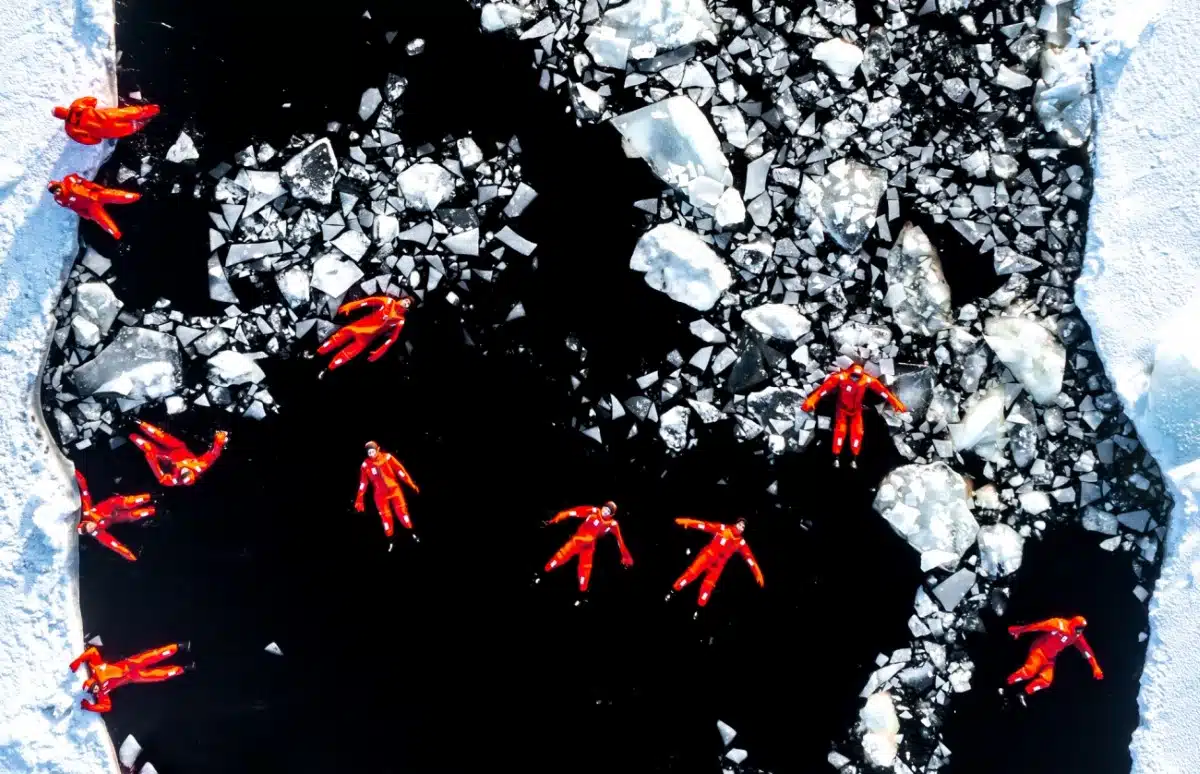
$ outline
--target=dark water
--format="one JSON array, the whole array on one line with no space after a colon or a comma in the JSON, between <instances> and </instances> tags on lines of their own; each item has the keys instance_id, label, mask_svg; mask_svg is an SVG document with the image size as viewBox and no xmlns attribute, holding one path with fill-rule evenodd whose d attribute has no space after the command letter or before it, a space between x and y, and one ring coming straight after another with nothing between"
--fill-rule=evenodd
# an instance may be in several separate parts
<instances>
[{"instance_id":1,"label":"dark water","mask_svg":"<svg viewBox=\"0 0 1200 774\"><path fill-rule=\"evenodd\" d=\"M115 657L165 642L191 639L197 671L165 685L124 688L107 719L116 739L133 732L160 772L463 772L510 765L530 774L543 772L718 772L718 717L737 729L752 764L780 773L822 771L829 741L851 726L875 655L906 645L913 592L920 581L916 555L869 508L881 475L900 462L873 411L867 418L867 441L858 472L830 468L826 437L802 454L771 465L757 445L735 444L726 427L682 459L667 459L652 438L618 445L612 454L563 424L576 402L566 379L568 335L578 335L596 374L610 374L618 396L627 376L660 364L663 352L695 344L685 325L693 318L626 268L639 228L631 202L659 189L641 162L626 160L608 127L577 128L560 100L537 89L526 48L475 32L475 17L465 2L325 4L317 11L282 2L119 2L120 92L139 90L166 110L139 142L124 143L103 174L134 164L148 146L158 159L184 127L196 138L206 170L254 140L282 147L291 133L320 132L328 120L353 120L362 89L381 85L388 71L410 78L401 132L408 146L471 130L483 142L519 136L525 180L542 194L517 227L538 245L538 271L508 277L492 298L479 298L478 319L524 301L529 316L470 349L447 306L416 307L405 332L413 353L354 365L318 382L318 362L300 359L262 363L283 413L260 423L197 407L172 418L143 414L203 446L216 426L232 430L232 442L196 488L163 490L131 447L73 454L95 493L152 491L161 515L117 532L141 557L132 566L87 540L80 544L84 627ZM1113 728L1106 751L1127 745L1141 610L1125 610L1093 643L1111 678L1092 684L1085 669L1062 663L1057 683L1036 711L998 709L991 686L1020 663L1022 652L998 635L979 645L977 689L954 705L956 771L1020 771L997 763L995 732L1001 732L1007 755L1047 741L1041 717L1053 718L1080 746L1083 729ZM170 173L137 205L118 211L126 236L117 254L115 289L130 308L166 297L187 314L217 314L222 307L206 299L206 201L170 194ZM1041 593L1099 620L1114 600L1132 599L1125 566L1108 555L1031 548L1013 611L1033 616L1064 612ZM663 601L671 582L705 541L672 520L679 515L728 522L740 515L750 518L747 537L765 570L767 586L761 591L738 563L730 563L710 606L695 620L691 593ZM613 499L636 564L621 569L615 545L602 545L585 605L578 600L570 570L534 581L535 573L571 534L572 526L540 523L564 507ZM423 490L411 500L419 544L399 530L392 552L369 505L365 514L352 511L362 444L370 438L399 456ZM1128 759L1098 754L1080 772L1126 772ZM423 36L426 53L405 57L403 42ZM985 287L995 277L947 269ZM1078 731L1049 707L1072 707ZM267 642L278 642L284 657L267 655ZM505 351L529 344L534 358Z\"/></svg>"}]
</instances>

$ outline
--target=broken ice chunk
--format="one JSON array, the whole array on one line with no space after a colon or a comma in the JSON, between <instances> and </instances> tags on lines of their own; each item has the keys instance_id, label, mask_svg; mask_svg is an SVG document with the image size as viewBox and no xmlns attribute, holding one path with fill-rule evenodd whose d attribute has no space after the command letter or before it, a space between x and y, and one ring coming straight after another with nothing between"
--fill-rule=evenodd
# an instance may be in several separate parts
<instances>
[{"instance_id":1,"label":"broken ice chunk","mask_svg":"<svg viewBox=\"0 0 1200 774\"><path fill-rule=\"evenodd\" d=\"M379 89L373 87L364 91L360 99L360 103L358 111L360 118L364 121L368 120L378 109L382 101L382 95Z\"/></svg>"},{"instance_id":2,"label":"broken ice chunk","mask_svg":"<svg viewBox=\"0 0 1200 774\"><path fill-rule=\"evenodd\" d=\"M873 506L909 544L921 554L921 570L926 571L938 567L955 565L975 541L979 527L972 514L965 480L943 461L929 464L904 465L891 471L880 485Z\"/></svg>"},{"instance_id":3,"label":"broken ice chunk","mask_svg":"<svg viewBox=\"0 0 1200 774\"><path fill-rule=\"evenodd\" d=\"M680 451L686 446L688 434L689 407L685 405L679 405L663 413L660 417L659 435L670 450L675 451Z\"/></svg>"},{"instance_id":4,"label":"broken ice chunk","mask_svg":"<svg viewBox=\"0 0 1200 774\"><path fill-rule=\"evenodd\" d=\"M224 350L210 357L207 365L209 382L221 387L227 387L244 384L257 384L265 378L265 374L255 362L244 354L231 350Z\"/></svg>"},{"instance_id":5,"label":"broken ice chunk","mask_svg":"<svg viewBox=\"0 0 1200 774\"><path fill-rule=\"evenodd\" d=\"M933 397L933 388L935 380L935 370L931 367L926 367L898 375L891 387L892 392L896 395L908 410L914 421L918 423L922 421Z\"/></svg>"},{"instance_id":6,"label":"broken ice chunk","mask_svg":"<svg viewBox=\"0 0 1200 774\"><path fill-rule=\"evenodd\" d=\"M469 137L457 140L456 147L460 163L464 169L472 169L479 165L483 160L483 153L479 146L473 139Z\"/></svg>"},{"instance_id":7,"label":"broken ice chunk","mask_svg":"<svg viewBox=\"0 0 1200 774\"><path fill-rule=\"evenodd\" d=\"M510 3L502 2L492 2L484 5L481 11L481 26L485 31L492 32L507 28L519 26L523 20L523 16L521 8Z\"/></svg>"},{"instance_id":8,"label":"broken ice chunk","mask_svg":"<svg viewBox=\"0 0 1200 774\"><path fill-rule=\"evenodd\" d=\"M143 748L133 735L128 735L122 742L118 751L118 759L121 765L127 769L132 770Z\"/></svg>"},{"instance_id":9,"label":"broken ice chunk","mask_svg":"<svg viewBox=\"0 0 1200 774\"><path fill-rule=\"evenodd\" d=\"M88 347L94 346L100 342L101 338L98 327L89 320L82 316L75 316L71 321L71 329L74 335L75 341L79 346Z\"/></svg>"},{"instance_id":10,"label":"broken ice chunk","mask_svg":"<svg viewBox=\"0 0 1200 774\"><path fill-rule=\"evenodd\" d=\"M841 78L848 78L852 76L863 60L864 55L862 50L857 46L841 38L835 38L818 43L812 50L812 58L816 61L820 62L832 73Z\"/></svg>"},{"instance_id":11,"label":"broken ice chunk","mask_svg":"<svg viewBox=\"0 0 1200 774\"><path fill-rule=\"evenodd\" d=\"M722 742L723 746L729 746L735 738L737 733L732 727L720 720L717 721L717 726Z\"/></svg>"},{"instance_id":12,"label":"broken ice chunk","mask_svg":"<svg viewBox=\"0 0 1200 774\"><path fill-rule=\"evenodd\" d=\"M1007 246L997 246L993 255L994 269L998 275L1012 274L1035 270L1042 265L1039 261L1021 254Z\"/></svg>"},{"instance_id":13,"label":"broken ice chunk","mask_svg":"<svg viewBox=\"0 0 1200 774\"><path fill-rule=\"evenodd\" d=\"M671 298L701 311L706 311L714 306L722 293L732 285L732 275L720 258L699 236L675 224L661 224L650 230L639 239L630 261L630 269L645 272L645 281L651 288L663 292Z\"/></svg>"},{"instance_id":14,"label":"broken ice chunk","mask_svg":"<svg viewBox=\"0 0 1200 774\"><path fill-rule=\"evenodd\" d=\"M469 230L459 234L446 237L442 241L443 245L452 252L458 255L479 256L479 228L473 228Z\"/></svg>"},{"instance_id":15,"label":"broken ice chunk","mask_svg":"<svg viewBox=\"0 0 1200 774\"><path fill-rule=\"evenodd\" d=\"M949 425L948 429L956 451L975 450L978 455L985 458L991 458L1005 439L1007 428L1005 417L1005 393L1002 385L994 385L976 398L965 411L961 422Z\"/></svg>"},{"instance_id":16,"label":"broken ice chunk","mask_svg":"<svg viewBox=\"0 0 1200 774\"><path fill-rule=\"evenodd\" d=\"M343 259L332 253L328 253L316 259L312 268L312 287L334 298L340 298L352 285L360 280L364 275L361 269L351 261Z\"/></svg>"},{"instance_id":17,"label":"broken ice chunk","mask_svg":"<svg viewBox=\"0 0 1200 774\"><path fill-rule=\"evenodd\" d=\"M281 181L288 189L293 197L299 200L310 200L325 205L332 203L334 179L337 173L337 161L334 154L331 141L327 138L323 138L310 145L286 162L281 171Z\"/></svg>"},{"instance_id":18,"label":"broken ice chunk","mask_svg":"<svg viewBox=\"0 0 1200 774\"><path fill-rule=\"evenodd\" d=\"M1048 46L1041 55L1041 74L1037 82L1034 94L1034 105L1045 129L1056 133L1071 146L1081 146L1090 135L1092 126L1093 104L1090 55L1082 46L1063 48Z\"/></svg>"},{"instance_id":19,"label":"broken ice chunk","mask_svg":"<svg viewBox=\"0 0 1200 774\"><path fill-rule=\"evenodd\" d=\"M454 194L454 179L451 173L441 165L434 163L415 163L403 171L396 179L407 206L417 210L429 212L434 210L443 202L449 199Z\"/></svg>"},{"instance_id":20,"label":"broken ice chunk","mask_svg":"<svg viewBox=\"0 0 1200 774\"><path fill-rule=\"evenodd\" d=\"M512 249L526 256L530 255L536 248L536 244L524 238L508 226L506 226L496 235L496 239Z\"/></svg>"},{"instance_id":21,"label":"broken ice chunk","mask_svg":"<svg viewBox=\"0 0 1200 774\"><path fill-rule=\"evenodd\" d=\"M637 59L648 59L703 40L715 44L720 25L711 14L705 0L631 0L623 5L608 9L604 14L598 26L613 38L628 40L631 44L630 57Z\"/></svg>"},{"instance_id":22,"label":"broken ice chunk","mask_svg":"<svg viewBox=\"0 0 1200 774\"><path fill-rule=\"evenodd\" d=\"M600 93L581 84L572 82L570 86L568 92L574 110L579 119L586 121L596 121L604 114L606 100Z\"/></svg>"},{"instance_id":23,"label":"broken ice chunk","mask_svg":"<svg viewBox=\"0 0 1200 774\"><path fill-rule=\"evenodd\" d=\"M952 612L969 592L975 581L976 577L975 573L964 568L956 572L936 586L933 590L933 595L947 612Z\"/></svg>"},{"instance_id":24,"label":"broken ice chunk","mask_svg":"<svg viewBox=\"0 0 1200 774\"><path fill-rule=\"evenodd\" d=\"M183 163L195 160L199 158L199 154L191 137L185 132L181 132L175 143L168 150L165 157L166 161L174 163Z\"/></svg>"},{"instance_id":25,"label":"broken ice chunk","mask_svg":"<svg viewBox=\"0 0 1200 774\"><path fill-rule=\"evenodd\" d=\"M906 223L888 255L885 276L888 286L884 302L893 312L896 323L903 332L930 336L952 325L951 291L945 279L937 251L921 228Z\"/></svg>"},{"instance_id":26,"label":"broken ice chunk","mask_svg":"<svg viewBox=\"0 0 1200 774\"><path fill-rule=\"evenodd\" d=\"M849 252L856 252L865 241L874 223L879 201L887 186L887 174L886 170L869 167L856 161L839 160L829 165L819 184L816 193L820 199L816 203L822 224L836 242Z\"/></svg>"},{"instance_id":27,"label":"broken ice chunk","mask_svg":"<svg viewBox=\"0 0 1200 774\"><path fill-rule=\"evenodd\" d=\"M1004 88L1015 90L1027 88L1033 85L1033 81L1023 73L1015 71L1002 64L999 69L994 79L995 83Z\"/></svg>"},{"instance_id":28,"label":"broken ice chunk","mask_svg":"<svg viewBox=\"0 0 1200 774\"><path fill-rule=\"evenodd\" d=\"M275 275L276 284L284 301L290 309L294 309L308 302L310 298L310 279L308 271L300 266L294 266Z\"/></svg>"},{"instance_id":29,"label":"broken ice chunk","mask_svg":"<svg viewBox=\"0 0 1200 774\"><path fill-rule=\"evenodd\" d=\"M100 337L106 336L123 305L106 283L100 282L88 282L79 284L75 292L75 308L77 315L94 325Z\"/></svg>"},{"instance_id":30,"label":"broken ice chunk","mask_svg":"<svg viewBox=\"0 0 1200 774\"><path fill-rule=\"evenodd\" d=\"M538 196L537 191L524 183L519 183L515 191L503 210L503 214L510 218L515 218L521 215L524 211Z\"/></svg>"},{"instance_id":31,"label":"broken ice chunk","mask_svg":"<svg viewBox=\"0 0 1200 774\"><path fill-rule=\"evenodd\" d=\"M370 246L370 241L362 232L347 230L332 241L332 245L348 257L356 261L360 260L366 253Z\"/></svg>"},{"instance_id":32,"label":"broken ice chunk","mask_svg":"<svg viewBox=\"0 0 1200 774\"><path fill-rule=\"evenodd\" d=\"M995 317L986 321L984 328L984 339L998 357L1021 383L1035 401L1042 405L1053 404L1061 390L1066 361L1065 347L1051 332L1034 320L1016 317Z\"/></svg>"},{"instance_id":33,"label":"broken ice chunk","mask_svg":"<svg viewBox=\"0 0 1200 774\"><path fill-rule=\"evenodd\" d=\"M287 193L286 189L282 185L280 173L276 172L254 171L247 171L246 177L250 185L244 210L241 214L241 218L248 218L268 204Z\"/></svg>"},{"instance_id":34,"label":"broken ice chunk","mask_svg":"<svg viewBox=\"0 0 1200 774\"><path fill-rule=\"evenodd\" d=\"M214 255L209 258L207 263L208 269L209 295L211 300L237 304L239 300L232 290L218 256Z\"/></svg>"},{"instance_id":35,"label":"broken ice chunk","mask_svg":"<svg viewBox=\"0 0 1200 774\"><path fill-rule=\"evenodd\" d=\"M423 38L414 38L407 43L405 49L407 55L412 56L417 56L424 52L426 43Z\"/></svg>"},{"instance_id":36,"label":"broken ice chunk","mask_svg":"<svg viewBox=\"0 0 1200 774\"><path fill-rule=\"evenodd\" d=\"M742 312L742 319L759 332L776 339L794 341L807 334L811 329L811 322L802 315L796 307L784 304L772 303L759 306Z\"/></svg>"},{"instance_id":37,"label":"broken ice chunk","mask_svg":"<svg viewBox=\"0 0 1200 774\"><path fill-rule=\"evenodd\" d=\"M740 764L745 761L748 756L748 752L746 750L738 748L733 748L726 752L725 757L736 764Z\"/></svg>"},{"instance_id":38,"label":"broken ice chunk","mask_svg":"<svg viewBox=\"0 0 1200 774\"><path fill-rule=\"evenodd\" d=\"M140 402L162 398L175 393L182 385L182 360L177 339L169 334L143 328L130 326L121 329L110 344L92 359L75 369L70 377L81 397L98 396L112 396Z\"/></svg>"},{"instance_id":39,"label":"broken ice chunk","mask_svg":"<svg viewBox=\"0 0 1200 774\"><path fill-rule=\"evenodd\" d=\"M1006 576L1016 571L1021 565L1023 557L1023 546L1024 538L1013 528L1003 523L981 527L977 537L980 560L980 570L983 575L994 578Z\"/></svg>"},{"instance_id":40,"label":"broken ice chunk","mask_svg":"<svg viewBox=\"0 0 1200 774\"><path fill-rule=\"evenodd\" d=\"M831 332L831 336L842 352L846 352L848 349L860 354L877 353L892 341L892 330L885 325L869 325L854 320L850 320Z\"/></svg>"},{"instance_id":41,"label":"broken ice chunk","mask_svg":"<svg viewBox=\"0 0 1200 774\"><path fill-rule=\"evenodd\" d=\"M746 208L740 195L736 188L730 187L719 197L715 210L715 217L719 228L727 228L739 226L746 220Z\"/></svg>"},{"instance_id":42,"label":"broken ice chunk","mask_svg":"<svg viewBox=\"0 0 1200 774\"><path fill-rule=\"evenodd\" d=\"M594 62L598 67L609 69L624 70L628 61L632 41L628 38L620 37L611 29L600 26L594 29L584 41L584 46L591 55Z\"/></svg>"},{"instance_id":43,"label":"broken ice chunk","mask_svg":"<svg viewBox=\"0 0 1200 774\"><path fill-rule=\"evenodd\" d=\"M817 11L820 16L832 24L844 26L856 26L856 10L854 0L817 0L816 5Z\"/></svg>"},{"instance_id":44,"label":"broken ice chunk","mask_svg":"<svg viewBox=\"0 0 1200 774\"><path fill-rule=\"evenodd\" d=\"M890 769L895 761L898 751L900 726L891 695L885 691L870 696L860 711L858 729L862 737L863 752L867 761L875 767Z\"/></svg>"},{"instance_id":45,"label":"broken ice chunk","mask_svg":"<svg viewBox=\"0 0 1200 774\"><path fill-rule=\"evenodd\" d=\"M278 656L282 656L283 654L281 649L277 643L271 642L264 648L265 652Z\"/></svg>"}]
</instances>

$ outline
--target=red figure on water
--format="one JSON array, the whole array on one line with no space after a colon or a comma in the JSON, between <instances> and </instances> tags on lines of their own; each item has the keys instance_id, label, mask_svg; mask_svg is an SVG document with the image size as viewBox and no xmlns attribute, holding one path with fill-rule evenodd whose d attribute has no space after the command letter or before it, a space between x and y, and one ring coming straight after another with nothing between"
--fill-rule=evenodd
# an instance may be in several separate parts
<instances>
[{"instance_id":1,"label":"red figure on water","mask_svg":"<svg viewBox=\"0 0 1200 774\"><path fill-rule=\"evenodd\" d=\"M1025 626L1012 626L1007 629L1015 639L1026 633L1036 632L1041 634L1033 643L1026 661L1022 668L1010 675L1007 680L1008 685L1029 681L1025 688L1026 694L1032 694L1050 686L1053 682L1055 661L1061 651L1073 646L1081 652L1091 667L1094 679L1101 680L1104 675L1083 633L1087 625L1086 619L1080 615L1070 619L1052 618Z\"/></svg>"},{"instance_id":2,"label":"red figure on water","mask_svg":"<svg viewBox=\"0 0 1200 774\"><path fill-rule=\"evenodd\" d=\"M559 513L545 525L558 523L570 518L578 518L584 520L574 536L556 552L544 568L545 572L549 572L564 564L578 553L578 578L580 591L586 593L593 565L596 542L611 532L615 538L621 554L622 566L631 567L634 560L625 543L615 516L617 505L610 501L601 506L578 506Z\"/></svg>"},{"instance_id":3,"label":"red figure on water","mask_svg":"<svg viewBox=\"0 0 1200 774\"><path fill-rule=\"evenodd\" d=\"M155 506L146 505L152 500L149 494L141 494L125 496L114 495L94 505L86 479L80 471L76 470L75 474L81 497L81 515L77 530L80 535L91 535L101 544L131 562L137 559L132 551L109 534L108 530L112 525L133 522L155 515Z\"/></svg>"},{"instance_id":4,"label":"red figure on water","mask_svg":"<svg viewBox=\"0 0 1200 774\"><path fill-rule=\"evenodd\" d=\"M69 665L72 672L86 664L89 675L84 684L83 689L91 694L94 700L82 699L81 706L87 710L100 713L108 712L112 707L110 692L126 684L161 682L184 674L187 668L181 666L153 667L158 663L189 649L188 643L176 643L149 650L121 660L110 663L104 661L96 647L90 647Z\"/></svg>"},{"instance_id":5,"label":"red figure on water","mask_svg":"<svg viewBox=\"0 0 1200 774\"><path fill-rule=\"evenodd\" d=\"M842 451L848 430L850 435L852 456L857 457L861 450L861 443L864 435L862 409L865 395L868 389L884 397L896 411L903 412L907 410L903 403L878 379L865 372L862 365L857 364L830 375L819 388L807 397L801 407L804 412L813 412L818 402L834 390L838 391L832 446L835 467L839 464L838 456ZM856 467L856 460L852 460L852 467Z\"/></svg>"},{"instance_id":6,"label":"red figure on water","mask_svg":"<svg viewBox=\"0 0 1200 774\"><path fill-rule=\"evenodd\" d=\"M81 217L95 222L115 239L121 240L122 232L105 209L106 204L129 204L137 201L141 198L141 194L101 186L74 174L69 174L60 181L51 181L47 187L57 204L72 210Z\"/></svg>"},{"instance_id":7,"label":"red figure on water","mask_svg":"<svg viewBox=\"0 0 1200 774\"><path fill-rule=\"evenodd\" d=\"M138 426L142 434L131 433L129 438L144 455L159 483L165 486L190 486L195 484L200 475L209 469L220 456L228 440L229 434L225 431L216 431L212 448L203 454L197 456L180 440L144 421L138 421Z\"/></svg>"},{"instance_id":8,"label":"red figure on water","mask_svg":"<svg viewBox=\"0 0 1200 774\"><path fill-rule=\"evenodd\" d=\"M328 366L329 372L340 367L359 355L383 337L383 342L368 355L368 362L374 362L381 358L397 341L404 326L406 313L412 302L411 298L395 298L387 296L373 296L344 304L337 310L340 316L365 308L371 309L369 314L340 328L321 344L317 351L319 355L325 355L340 349Z\"/></svg>"},{"instance_id":9,"label":"red figure on water","mask_svg":"<svg viewBox=\"0 0 1200 774\"><path fill-rule=\"evenodd\" d=\"M401 486L402 482L419 495L420 490L400 462L391 454L382 450L373 440L366 444L367 459L361 464L360 479L355 506L358 512L365 511L365 496L369 485L373 488L374 500L386 536L392 537L394 529L394 516L398 516L403 526L409 530L413 529L408 507Z\"/></svg>"},{"instance_id":10,"label":"red figure on water","mask_svg":"<svg viewBox=\"0 0 1200 774\"><path fill-rule=\"evenodd\" d=\"M106 139L119 139L138 132L161 111L157 105L150 104L111 108L97 108L97 98L88 96L77 99L67 109L57 105L53 110L54 117L65 121L65 129L70 138L84 145L95 145Z\"/></svg>"},{"instance_id":11,"label":"red figure on water","mask_svg":"<svg viewBox=\"0 0 1200 774\"><path fill-rule=\"evenodd\" d=\"M674 521L685 528L698 529L713 535L711 542L703 549L689 567L674 583L673 590L677 592L703 574L704 578L700 587L698 604L701 608L707 604L728 560L736 553L740 553L749 566L759 586L765 586L763 574L743 535L746 525L745 519L739 519L732 525L681 518Z\"/></svg>"}]
</instances>

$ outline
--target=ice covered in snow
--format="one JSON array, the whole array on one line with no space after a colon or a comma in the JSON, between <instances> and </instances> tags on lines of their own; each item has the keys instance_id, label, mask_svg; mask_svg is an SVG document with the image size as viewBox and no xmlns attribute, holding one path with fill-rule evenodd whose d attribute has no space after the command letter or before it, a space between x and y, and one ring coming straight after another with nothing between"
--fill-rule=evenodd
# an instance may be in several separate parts
<instances>
[{"instance_id":1,"label":"ice covered in snow","mask_svg":"<svg viewBox=\"0 0 1200 774\"><path fill-rule=\"evenodd\" d=\"M218 386L223 387L245 384L256 384L265 379L265 374L255 361L245 354L231 350L224 350L217 353L210 358L207 365L209 381Z\"/></svg>"},{"instance_id":2,"label":"ice covered in snow","mask_svg":"<svg viewBox=\"0 0 1200 774\"><path fill-rule=\"evenodd\" d=\"M1003 577L1016 571L1022 564L1024 539L1016 530L1005 524L996 524L982 527L977 536L980 558L980 570L983 575L991 577Z\"/></svg>"},{"instance_id":3,"label":"ice covered in snow","mask_svg":"<svg viewBox=\"0 0 1200 774\"><path fill-rule=\"evenodd\" d=\"M841 38L834 38L817 44L812 51L812 58L816 61L820 62L834 75L844 78L850 78L858 68L864 57L863 51L857 46Z\"/></svg>"},{"instance_id":4,"label":"ice covered in snow","mask_svg":"<svg viewBox=\"0 0 1200 774\"><path fill-rule=\"evenodd\" d=\"M645 281L649 286L666 294L671 298L701 311L711 309L725 290L732 284L732 275L720 257L697 235L675 224L660 224L639 238L630 261L630 268L645 273Z\"/></svg>"},{"instance_id":5,"label":"ice covered in snow","mask_svg":"<svg viewBox=\"0 0 1200 774\"><path fill-rule=\"evenodd\" d=\"M408 206L420 211L432 211L454 194L454 179L450 172L439 164L417 162L401 172L397 179L400 190Z\"/></svg>"},{"instance_id":6,"label":"ice covered in snow","mask_svg":"<svg viewBox=\"0 0 1200 774\"><path fill-rule=\"evenodd\" d=\"M971 511L971 504L965 480L945 462L905 465L892 470L880 484L873 506L911 546L921 554L921 569L925 571L938 567L953 567L975 541L979 527Z\"/></svg>"},{"instance_id":7,"label":"ice covered in snow","mask_svg":"<svg viewBox=\"0 0 1200 774\"><path fill-rule=\"evenodd\" d=\"M81 396L115 396L137 401L155 400L174 394L182 385L182 357L176 336L144 328L130 326L121 329L110 343L91 360L76 368L71 378Z\"/></svg>"},{"instance_id":8,"label":"ice covered in snow","mask_svg":"<svg viewBox=\"0 0 1200 774\"><path fill-rule=\"evenodd\" d=\"M621 5L609 8L591 31L594 36L597 32L626 50L632 59L647 59L702 40L715 43L719 24L710 12L705 0L632 0Z\"/></svg>"},{"instance_id":9,"label":"ice covered in snow","mask_svg":"<svg viewBox=\"0 0 1200 774\"><path fill-rule=\"evenodd\" d=\"M891 768L897 756L899 741L898 735L900 730L899 721L891 695L885 691L870 696L860 711L859 731L862 736L862 744L865 757L873 765L880 768Z\"/></svg>"},{"instance_id":10,"label":"ice covered in snow","mask_svg":"<svg viewBox=\"0 0 1200 774\"><path fill-rule=\"evenodd\" d=\"M69 466L53 447L42 420L36 384L54 323L52 311L62 290L66 269L77 255L77 216L55 205L45 190L46 181L74 172L91 178L106 154L106 146L83 146L70 142L50 110L86 93L97 96L102 104L115 104L114 4L105 0L0 0L0 71L6 74L0 89L0 167L19 171L0 191L0 286L14 290L0 298L0 436L0 615L0 683L4 686L0 709L0 771L16 774L117 774L117 759L101 718L78 708L80 680L65 667L85 647L78 605L75 519L79 503Z\"/></svg>"},{"instance_id":11,"label":"ice covered in snow","mask_svg":"<svg viewBox=\"0 0 1200 774\"><path fill-rule=\"evenodd\" d=\"M1053 404L1061 390L1066 361L1066 350L1056 336L1035 320L1019 317L997 317L986 320L983 338L999 358L1022 384L1034 400L1043 405Z\"/></svg>"},{"instance_id":12,"label":"ice covered in snow","mask_svg":"<svg viewBox=\"0 0 1200 774\"><path fill-rule=\"evenodd\" d=\"M999 385L995 385L987 390L974 396L968 403L960 422L949 425L949 430L954 449L961 452L972 450L985 459L994 457L998 447L1003 444L1007 431L1007 425L1005 413L1006 399L1004 388Z\"/></svg>"},{"instance_id":13,"label":"ice covered in snow","mask_svg":"<svg viewBox=\"0 0 1200 774\"><path fill-rule=\"evenodd\" d=\"M779 303L768 303L742 312L742 319L753 328L768 337L793 342L811 331L811 322L802 315L796 307Z\"/></svg>"},{"instance_id":14,"label":"ice covered in snow","mask_svg":"<svg viewBox=\"0 0 1200 774\"><path fill-rule=\"evenodd\" d=\"M183 163L193 161L199 158L199 153L191 137L185 132L181 132L174 144L167 151L165 157L168 162L177 163Z\"/></svg>"},{"instance_id":15,"label":"ice covered in snow","mask_svg":"<svg viewBox=\"0 0 1200 774\"><path fill-rule=\"evenodd\" d=\"M883 302L892 310L896 324L903 332L931 336L952 324L950 287L946 281L938 253L924 232L918 227L906 223L888 254L885 275L888 290Z\"/></svg>"}]
</instances>

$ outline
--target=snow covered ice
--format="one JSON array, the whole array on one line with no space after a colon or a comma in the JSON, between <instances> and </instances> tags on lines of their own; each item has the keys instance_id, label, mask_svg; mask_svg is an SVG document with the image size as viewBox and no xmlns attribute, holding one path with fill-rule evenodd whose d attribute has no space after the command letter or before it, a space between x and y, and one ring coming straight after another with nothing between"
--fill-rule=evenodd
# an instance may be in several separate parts
<instances>
[{"instance_id":1,"label":"snow covered ice","mask_svg":"<svg viewBox=\"0 0 1200 774\"><path fill-rule=\"evenodd\" d=\"M443 202L450 198L454 191L454 179L450 172L440 165L429 163L415 163L402 172L396 180L408 206L421 211L433 211Z\"/></svg>"},{"instance_id":2,"label":"snow covered ice","mask_svg":"<svg viewBox=\"0 0 1200 774\"><path fill-rule=\"evenodd\" d=\"M817 44L813 49L812 54L813 59L823 64L830 72L839 77L850 78L858 68L864 57L862 50L857 46L841 38L834 38Z\"/></svg>"},{"instance_id":3,"label":"snow covered ice","mask_svg":"<svg viewBox=\"0 0 1200 774\"><path fill-rule=\"evenodd\" d=\"M1035 401L1043 405L1053 404L1061 390L1066 360L1066 350L1054 335L1036 321L1017 317L999 317L989 319L985 324L984 339L998 357L1013 373Z\"/></svg>"},{"instance_id":4,"label":"snow covered ice","mask_svg":"<svg viewBox=\"0 0 1200 774\"><path fill-rule=\"evenodd\" d=\"M784 304L765 304L758 307L744 311L741 316L751 327L769 337L789 341L795 341L809 332L811 328L811 322L801 314L797 308Z\"/></svg>"},{"instance_id":5,"label":"snow covered ice","mask_svg":"<svg viewBox=\"0 0 1200 774\"><path fill-rule=\"evenodd\" d=\"M731 273L718 255L697 235L675 224L662 224L643 235L639 240L630 261L630 268L645 273L645 281L652 288L664 293L674 300L702 311L710 309L715 305L720 296L732 283Z\"/></svg>"},{"instance_id":6,"label":"snow covered ice","mask_svg":"<svg viewBox=\"0 0 1200 774\"><path fill-rule=\"evenodd\" d=\"M860 712L859 728L862 735L862 745L865 757L872 765L881 768L890 768L897 757L900 727L892 697L887 692L880 692L869 697Z\"/></svg>"},{"instance_id":7,"label":"snow covered ice","mask_svg":"<svg viewBox=\"0 0 1200 774\"><path fill-rule=\"evenodd\" d=\"M701 40L716 42L715 33L720 27L709 11L705 0L630 0L626 3L607 9L596 27L608 40L618 41L618 47L626 48L629 55L636 59L648 59Z\"/></svg>"},{"instance_id":8,"label":"snow covered ice","mask_svg":"<svg viewBox=\"0 0 1200 774\"><path fill-rule=\"evenodd\" d=\"M910 224L906 224L888 255L885 276L888 286L885 303L892 310L896 324L904 332L930 336L949 327L952 321L950 288L945 279L938 253L922 230Z\"/></svg>"},{"instance_id":9,"label":"snow covered ice","mask_svg":"<svg viewBox=\"0 0 1200 774\"><path fill-rule=\"evenodd\" d=\"M861 247L874 223L879 201L883 195L887 184L887 175L884 170L873 168L856 161L839 160L831 164L819 184L819 210L821 221L832 238L847 251L854 252Z\"/></svg>"},{"instance_id":10,"label":"snow covered ice","mask_svg":"<svg viewBox=\"0 0 1200 774\"><path fill-rule=\"evenodd\" d=\"M980 570L982 574L992 577L1002 577L1017 571L1022 564L1024 539L1016 530L1005 524L983 526L979 531L977 538L980 556Z\"/></svg>"},{"instance_id":11,"label":"snow covered ice","mask_svg":"<svg viewBox=\"0 0 1200 774\"><path fill-rule=\"evenodd\" d=\"M90 361L74 370L73 381L82 396L101 395L113 395L136 401L155 400L175 393L182 386L182 359L176 338L166 333L135 327L126 327L119 331L112 342Z\"/></svg>"},{"instance_id":12,"label":"snow covered ice","mask_svg":"<svg viewBox=\"0 0 1200 774\"><path fill-rule=\"evenodd\" d=\"M979 527L971 511L971 504L964 479L944 462L922 465L905 465L891 471L880 485L873 506L888 522L921 556L922 571L955 564L974 543Z\"/></svg>"}]
</instances>

